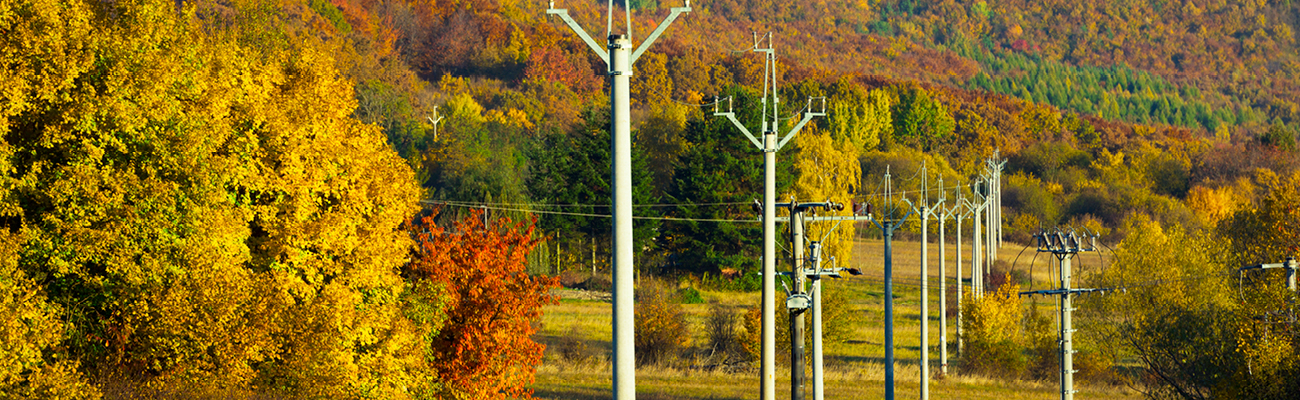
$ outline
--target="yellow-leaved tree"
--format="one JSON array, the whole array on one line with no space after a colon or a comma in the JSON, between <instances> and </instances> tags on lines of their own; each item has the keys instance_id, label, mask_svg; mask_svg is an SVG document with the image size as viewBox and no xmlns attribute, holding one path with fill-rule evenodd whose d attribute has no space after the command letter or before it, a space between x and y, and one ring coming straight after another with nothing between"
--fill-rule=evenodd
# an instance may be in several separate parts
<instances>
[{"instance_id":1,"label":"yellow-leaved tree","mask_svg":"<svg viewBox=\"0 0 1300 400\"><path fill-rule=\"evenodd\" d=\"M1122 288L1126 290L1101 296L1080 296L1075 304L1078 309L1075 321L1093 321L1082 327L1075 338L1111 344L1097 347L1111 359L1132 357L1140 361L1148 374L1159 379L1138 379L1133 382L1152 397L1208 396L1229 379L1241 360L1233 354L1233 327L1240 322L1235 288L1229 286L1223 263L1224 252L1213 236L1175 226L1163 227L1146 216L1135 216L1125 222L1126 239L1115 248L1114 263L1094 275L1080 274L1081 287Z\"/></svg>"},{"instance_id":2,"label":"yellow-leaved tree","mask_svg":"<svg viewBox=\"0 0 1300 400\"><path fill-rule=\"evenodd\" d=\"M1021 352L1024 338L1018 334L1023 313L1019 296L1019 285L1011 283L1009 278L994 292L978 298L967 293L960 306L966 317L961 338L966 346L962 355L963 370L1004 377L1018 377L1027 366L1027 360Z\"/></svg>"},{"instance_id":3,"label":"yellow-leaved tree","mask_svg":"<svg viewBox=\"0 0 1300 400\"><path fill-rule=\"evenodd\" d=\"M882 139L893 134L893 119L890 109L893 104L893 99L886 91L879 89L868 91L846 78L840 80L832 89L833 93L828 100L831 113L828 117L828 132L838 142L851 144L860 151L876 150Z\"/></svg>"},{"instance_id":4,"label":"yellow-leaved tree","mask_svg":"<svg viewBox=\"0 0 1300 400\"><path fill-rule=\"evenodd\" d=\"M407 317L411 298L399 271L413 243L401 224L414 212L418 194L410 168L389 149L379 128L354 120L353 84L339 77L332 55L339 44L289 30L294 14L282 15L273 3L235 2L228 8L149 0L111 2L23 0L0 4L0 64L6 68L0 93L0 214L13 245L5 245L5 277L4 289L41 333L37 336L13 331L27 343L0 377L6 395L58 381L75 396L79 378L71 366L140 394L183 389L192 395L234 396L256 391L307 397L403 398L431 388L435 377L418 370L425 356L421 338L436 326Z\"/></svg>"},{"instance_id":5,"label":"yellow-leaved tree","mask_svg":"<svg viewBox=\"0 0 1300 400\"><path fill-rule=\"evenodd\" d=\"M824 215L850 215L854 191L861 178L861 167L858 159L859 149L846 140L841 141L810 127L795 140L797 148L794 164L797 177L793 186L794 196L798 201L807 202L830 201L844 205L845 210L840 212L820 211ZM835 257L839 265L850 266L855 231L853 223L838 223L831 221L807 223L805 233L808 240L822 240L825 267L830 267L829 257Z\"/></svg>"}]
</instances>

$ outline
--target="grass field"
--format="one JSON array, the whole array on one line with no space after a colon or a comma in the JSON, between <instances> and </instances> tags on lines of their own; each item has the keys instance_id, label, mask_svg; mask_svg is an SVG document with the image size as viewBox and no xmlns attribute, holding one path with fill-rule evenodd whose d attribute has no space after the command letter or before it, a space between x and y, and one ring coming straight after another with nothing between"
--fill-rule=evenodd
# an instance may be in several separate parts
<instances>
[{"instance_id":1,"label":"grass field","mask_svg":"<svg viewBox=\"0 0 1300 400\"><path fill-rule=\"evenodd\" d=\"M611 309L608 301L566 300L557 305L547 306L537 339L549 347L544 361L538 370L535 395L543 399L602 399L610 397L610 366ZM871 399L884 397L883 267L880 253L883 245L880 241L862 240L855 244L854 264L862 268L865 276L825 282L829 290L845 290L852 306L866 317L853 328L854 340L826 345L826 391L828 399ZM894 242L895 277L895 319L896 393L900 399L919 398L920 326L920 242ZM638 370L638 399L754 399L758 398L758 371L712 372L682 368L646 367ZM930 394L935 399L1043 399L1059 397L1057 382L1008 382L961 374L957 369L955 346L950 344L950 372L944 379L931 379ZM929 245L930 307L930 360L932 374L939 372L939 252L937 244ZM716 302L740 312L759 303L760 294L705 291L701 292L707 302ZM1014 268L1028 272L1032 260L1034 289L1048 288L1048 257L1034 257L1032 247L1019 256ZM687 315L691 346L707 342L702 328L709 306L705 304L684 305ZM1137 399L1140 395L1126 388L1081 385L1076 398ZM558 345L568 337L581 341L590 357L584 361L566 360L558 354ZM1011 263L1025 246L1008 243L999 251L999 258ZM946 246L947 256L946 282L952 285L956 249L951 243ZM778 371L778 398L789 398L788 369ZM1088 254L1081 264L1094 268L1103 264L1097 254ZM949 342L956 340L955 320L949 318ZM969 262L970 246L963 246L963 261ZM969 281L969 264L962 274ZM1051 304L1050 300L1038 298L1039 304Z\"/></svg>"}]
</instances>

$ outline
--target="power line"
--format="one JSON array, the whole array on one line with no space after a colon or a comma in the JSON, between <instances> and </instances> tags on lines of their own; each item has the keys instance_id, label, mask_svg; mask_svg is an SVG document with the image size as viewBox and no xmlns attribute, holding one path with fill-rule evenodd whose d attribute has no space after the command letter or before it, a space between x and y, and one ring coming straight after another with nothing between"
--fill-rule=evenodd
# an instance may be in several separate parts
<instances>
[{"instance_id":1,"label":"power line","mask_svg":"<svg viewBox=\"0 0 1300 400\"><path fill-rule=\"evenodd\" d=\"M581 213L573 212L538 210L519 208L502 207L468 204L460 204L430 200L421 200L422 204L444 205L448 206L475 209L481 209L498 211L517 212L536 214L540 214L574 216L604 218L611 218L614 216L607 214ZM698 222L752 223L759 223L759 220L731 219L689 218L684 218L665 216L661 217L633 216L632 219L648 220L671 221Z\"/></svg>"},{"instance_id":2,"label":"power line","mask_svg":"<svg viewBox=\"0 0 1300 400\"><path fill-rule=\"evenodd\" d=\"M499 203L468 201L450 200L440 200L428 199L421 202L436 202L440 204L470 206L518 207L539 208L594 207L612 207L608 204L553 204L531 203ZM643 204L633 205L634 208L673 207L716 206L747 205L752 202L716 202L714 203L675 203Z\"/></svg>"}]
</instances>

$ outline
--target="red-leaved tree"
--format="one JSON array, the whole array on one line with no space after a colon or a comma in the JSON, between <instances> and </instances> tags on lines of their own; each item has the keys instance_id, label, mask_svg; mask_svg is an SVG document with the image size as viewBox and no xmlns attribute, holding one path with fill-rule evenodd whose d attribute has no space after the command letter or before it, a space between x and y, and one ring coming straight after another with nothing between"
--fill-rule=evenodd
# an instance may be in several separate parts
<instances>
[{"instance_id":1,"label":"red-leaved tree","mask_svg":"<svg viewBox=\"0 0 1300 400\"><path fill-rule=\"evenodd\" d=\"M420 225L419 252L407 268L411 279L422 279L441 287L443 312L447 319L430 342L431 366L444 383L443 394L448 398L494 399L531 397L531 390L525 387L534 381L535 369L542 359L544 345L534 342L531 337L535 330L531 323L541 317L542 306L556 302L547 292L558 284L554 278L531 276L526 273L526 255L539 243L533 237L533 222L515 223L505 217L485 225L481 211L476 211L449 227L438 227L429 216Z\"/></svg>"}]
</instances>

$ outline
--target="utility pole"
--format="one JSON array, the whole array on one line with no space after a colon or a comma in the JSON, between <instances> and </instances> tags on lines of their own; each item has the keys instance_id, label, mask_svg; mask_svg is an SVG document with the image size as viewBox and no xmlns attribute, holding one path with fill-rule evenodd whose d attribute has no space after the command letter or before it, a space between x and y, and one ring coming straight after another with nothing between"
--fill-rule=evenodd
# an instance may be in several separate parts
<instances>
[{"instance_id":1,"label":"utility pole","mask_svg":"<svg viewBox=\"0 0 1300 400\"><path fill-rule=\"evenodd\" d=\"M998 250L1002 245L1001 190L1001 175L1006 163L1005 159L1000 161L999 151L995 151L994 155L985 161L985 179L987 186L984 194L989 200L986 212L987 227L986 254L986 273L991 273L991 267L998 258Z\"/></svg>"},{"instance_id":2,"label":"utility pole","mask_svg":"<svg viewBox=\"0 0 1300 400\"><path fill-rule=\"evenodd\" d=\"M885 197L884 218L878 221L874 217L870 218L871 222L881 229L884 240L884 279L885 321L885 400L894 400L895 396L894 361L894 328L893 291L892 239L894 230L901 226L912 213L911 209L901 218L895 221L888 219L892 210L887 209L891 194L891 177L887 167L884 187Z\"/></svg>"},{"instance_id":3,"label":"utility pole","mask_svg":"<svg viewBox=\"0 0 1300 400\"><path fill-rule=\"evenodd\" d=\"M812 282L812 288L811 295L813 304L811 308L813 313L813 353L812 357L813 361L813 382L814 400L824 400L824 359L822 347L821 293L820 278L825 277L840 278L839 272L847 271L852 275L862 275L861 271L855 268L847 268L833 267L828 269L822 267L821 242L825 240L825 236L821 240L812 242L810 247L812 255L810 261L813 267L805 270L805 274ZM839 222L848 221L852 222L871 221L869 206L862 210L856 209L852 210L853 215L847 216L830 216L826 217L815 215L808 217L803 217L803 222L827 222L832 221ZM833 232L838 225L831 227L826 236ZM778 221L790 221L790 218L777 218ZM858 215L862 212L867 215Z\"/></svg>"},{"instance_id":4,"label":"utility pole","mask_svg":"<svg viewBox=\"0 0 1300 400\"><path fill-rule=\"evenodd\" d=\"M823 97L820 112L813 112L811 107L812 99L808 100L808 108L800 122L783 137L777 135L781 128L778 112L779 98L777 94L776 69L776 57L770 32L766 37L768 41L767 48L759 48L756 40L754 51L765 54L764 92L761 130L763 137L760 142L735 116L729 105L727 112L720 112L715 101L714 115L727 117L764 155L764 192L761 210L763 223L762 292L761 387L760 400L775 400L775 329L776 245L775 241L776 229L776 152L798 133L814 116L825 116L825 102ZM771 96L771 120L768 119L769 91Z\"/></svg>"},{"instance_id":5,"label":"utility pole","mask_svg":"<svg viewBox=\"0 0 1300 400\"><path fill-rule=\"evenodd\" d=\"M821 209L836 211L843 209L843 204L830 202L810 203L800 203L793 201L786 203L777 203L777 207L788 208L790 212L790 235L793 253L792 266L790 273L793 285L788 291L786 306L789 313L791 349L791 400L804 400L804 312L814 305L806 287L808 272L804 266L804 213ZM821 253L819 244L816 252Z\"/></svg>"},{"instance_id":6,"label":"utility pole","mask_svg":"<svg viewBox=\"0 0 1300 400\"><path fill-rule=\"evenodd\" d=\"M962 247L961 243L962 233L961 225L963 220L971 215L970 203L963 198L960 186L954 190L957 199L954 205L950 210L956 222L957 232L955 236L956 240L956 262L955 266L956 284L956 291L958 308L957 319L957 352L959 356L962 354L963 345L962 330L963 314L961 308L964 286L962 274Z\"/></svg>"},{"instance_id":7,"label":"utility pole","mask_svg":"<svg viewBox=\"0 0 1300 400\"><path fill-rule=\"evenodd\" d=\"M923 163L921 173L922 185L919 212L922 222L921 234L922 238L921 247L921 286L920 317L921 321L920 344L921 355L920 366L920 399L929 400L929 347L928 280L928 221L931 216L940 216L928 203L928 171ZM917 208L906 199L902 200L913 208ZM934 206L941 206L942 201Z\"/></svg>"},{"instance_id":8,"label":"utility pole","mask_svg":"<svg viewBox=\"0 0 1300 400\"><path fill-rule=\"evenodd\" d=\"M984 270L982 261L981 238L982 231L981 227L982 213L987 205L987 196L977 204L971 203L971 209L974 214L973 219L974 225L972 239L971 269L972 287L972 294L976 300L983 298L983 284ZM979 196L978 189L978 180L972 183L972 200Z\"/></svg>"},{"instance_id":9,"label":"utility pole","mask_svg":"<svg viewBox=\"0 0 1300 400\"><path fill-rule=\"evenodd\" d=\"M1075 392L1073 385L1073 353L1073 339L1072 312L1076 310L1072 305L1071 296L1077 293L1105 292L1113 289L1080 289L1071 288L1071 258L1079 252L1096 252L1096 235L1079 237L1074 231L1066 232L1059 230L1052 232L1041 232L1035 236L1038 242L1037 251L1053 254L1058 260L1060 267L1060 285L1059 289L1023 292L1019 295L1060 295L1058 302L1061 323L1059 327L1060 359L1060 395L1062 400L1072 400ZM1082 239L1090 239L1086 246Z\"/></svg>"},{"instance_id":10,"label":"utility pole","mask_svg":"<svg viewBox=\"0 0 1300 400\"><path fill-rule=\"evenodd\" d=\"M1007 161L1000 158L1000 149L994 151L994 155L986 162L992 171L991 175L994 179L991 188L994 198L994 217L993 219L996 223L996 232L997 248L1001 248L1003 241L1002 212L1002 173Z\"/></svg>"},{"instance_id":11,"label":"utility pole","mask_svg":"<svg viewBox=\"0 0 1300 400\"><path fill-rule=\"evenodd\" d=\"M946 243L945 226L947 218L951 217L950 209L942 206L946 199L946 195L944 191L942 176L940 175L938 189L938 201L936 205L939 210L937 214L940 223L939 232L939 247L941 256L940 263L940 279L941 283L940 300L940 370L942 375L947 375L948 371L947 324L946 309L946 252L945 247ZM958 280L958 289L960 293L960 280Z\"/></svg>"},{"instance_id":12,"label":"utility pole","mask_svg":"<svg viewBox=\"0 0 1300 400\"><path fill-rule=\"evenodd\" d=\"M443 117L438 115L437 108L438 110L438 106L433 106L433 117L425 117L431 122L433 132L434 140L437 140L438 136L437 135L437 126L440 121L443 120Z\"/></svg>"},{"instance_id":13,"label":"utility pole","mask_svg":"<svg viewBox=\"0 0 1300 400\"><path fill-rule=\"evenodd\" d=\"M558 15L607 65L607 73L610 78L611 134L611 172L613 252L613 313L612 344L614 348L613 379L612 387L615 400L633 400L635 396L634 305L632 190L630 118L630 78L633 73L632 66L635 62L675 19L691 10L688 0L683 7L670 8L670 14L634 51L632 45L632 26L629 6L625 0L626 29L624 34L613 34L613 0L609 1L607 20L607 46L601 48L568 14L567 9L556 9L552 0L546 12L549 15Z\"/></svg>"}]
</instances>

